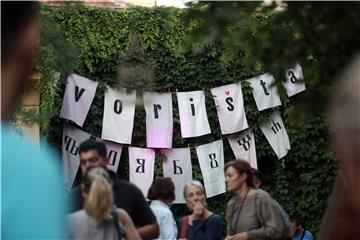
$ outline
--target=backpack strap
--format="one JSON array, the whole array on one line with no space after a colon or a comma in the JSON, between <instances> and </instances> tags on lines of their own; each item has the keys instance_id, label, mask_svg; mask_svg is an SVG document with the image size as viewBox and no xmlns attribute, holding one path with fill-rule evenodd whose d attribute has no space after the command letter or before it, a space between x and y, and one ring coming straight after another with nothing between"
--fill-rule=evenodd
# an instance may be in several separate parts
<instances>
[{"instance_id":1,"label":"backpack strap","mask_svg":"<svg viewBox=\"0 0 360 240\"><path fill-rule=\"evenodd\" d=\"M186 238L188 225L189 225L189 216L184 216L182 220L182 224L181 229L180 238Z\"/></svg>"},{"instance_id":2,"label":"backpack strap","mask_svg":"<svg viewBox=\"0 0 360 240\"><path fill-rule=\"evenodd\" d=\"M117 232L118 238L120 240L121 240L123 235L122 227L119 222L118 219L117 211L115 205L112 209L111 214L113 218L113 221Z\"/></svg>"}]
</instances>

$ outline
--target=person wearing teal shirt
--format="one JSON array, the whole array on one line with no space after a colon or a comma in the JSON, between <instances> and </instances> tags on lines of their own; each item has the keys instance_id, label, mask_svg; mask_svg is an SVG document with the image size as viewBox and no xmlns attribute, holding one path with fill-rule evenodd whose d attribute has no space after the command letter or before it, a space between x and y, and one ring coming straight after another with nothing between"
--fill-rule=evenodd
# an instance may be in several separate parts
<instances>
[{"instance_id":1,"label":"person wearing teal shirt","mask_svg":"<svg viewBox=\"0 0 360 240\"><path fill-rule=\"evenodd\" d=\"M292 220L293 225L290 230L290 235L292 240L313 240L313 237L312 233L304 228L303 229L303 225L300 216L296 215L295 215L291 217L291 222Z\"/></svg>"},{"instance_id":2,"label":"person wearing teal shirt","mask_svg":"<svg viewBox=\"0 0 360 240\"><path fill-rule=\"evenodd\" d=\"M1 239L62 239L66 237L65 220L67 204L60 166L60 162L50 150L42 143L40 147L13 134L6 125L17 100L21 99L25 84L31 73L33 56L36 50L40 34L40 28L38 18L38 2L20 2L1 1L1 8L1 188L2 192L1 207Z\"/></svg>"}]
</instances>

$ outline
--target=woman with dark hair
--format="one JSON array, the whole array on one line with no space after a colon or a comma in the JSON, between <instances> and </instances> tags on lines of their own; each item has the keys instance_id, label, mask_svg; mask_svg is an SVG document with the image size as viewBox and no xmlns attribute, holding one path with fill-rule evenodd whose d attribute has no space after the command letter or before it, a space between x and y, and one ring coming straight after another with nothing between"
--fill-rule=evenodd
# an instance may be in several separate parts
<instances>
[{"instance_id":1,"label":"woman with dark hair","mask_svg":"<svg viewBox=\"0 0 360 240\"><path fill-rule=\"evenodd\" d=\"M268 193L262 190L255 190L253 183L253 175L252 170L248 162L241 160L236 160L227 163L224 168L227 191L234 193L235 195L229 202L227 208L227 213L228 227L226 240L268 239L285 239L288 235L288 231L286 226L278 209L273 200Z\"/></svg>"},{"instance_id":2,"label":"woman with dark hair","mask_svg":"<svg viewBox=\"0 0 360 240\"><path fill-rule=\"evenodd\" d=\"M191 215L185 216L182 219L179 225L179 239L194 240L219 240L223 239L223 219L219 215L212 212L207 209L206 204L206 199L205 190L203 186L199 181L194 180L187 183L184 188L184 197L186 201L187 207L192 211Z\"/></svg>"},{"instance_id":3,"label":"woman with dark hair","mask_svg":"<svg viewBox=\"0 0 360 240\"><path fill-rule=\"evenodd\" d=\"M100 239L115 240L124 239L135 240L140 238L128 214L123 209L115 208L113 206L113 195L110 177L105 169L98 167L96 167L87 172L84 177L81 186L82 193L84 198L84 209L76 212L69 215L70 225L70 239Z\"/></svg>"},{"instance_id":4,"label":"woman with dark hair","mask_svg":"<svg viewBox=\"0 0 360 240\"><path fill-rule=\"evenodd\" d=\"M170 209L172 203L175 199L175 187L170 177L157 177L153 182L151 186L148 191L148 195L147 198L152 201L150 207L156 217L160 230L160 236L156 239L172 240L177 238L177 226L172 213Z\"/></svg>"}]
</instances>

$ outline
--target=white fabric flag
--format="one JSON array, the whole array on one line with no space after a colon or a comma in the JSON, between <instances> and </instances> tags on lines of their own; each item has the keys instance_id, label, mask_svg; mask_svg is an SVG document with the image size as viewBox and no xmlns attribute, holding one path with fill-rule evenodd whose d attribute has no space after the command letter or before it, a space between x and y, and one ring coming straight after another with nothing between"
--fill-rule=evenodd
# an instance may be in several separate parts
<instances>
[{"instance_id":1,"label":"white fabric flag","mask_svg":"<svg viewBox=\"0 0 360 240\"><path fill-rule=\"evenodd\" d=\"M305 90L306 88L303 75L302 69L300 65L300 64L297 63L293 68L286 71L286 80L287 81L283 82L283 85L286 90L288 96L290 97Z\"/></svg>"},{"instance_id":2,"label":"white fabric flag","mask_svg":"<svg viewBox=\"0 0 360 240\"><path fill-rule=\"evenodd\" d=\"M97 141L101 141L106 145L108 161L107 168L108 169L116 173L117 172L121 157L123 145L119 144L101 139L97 137Z\"/></svg>"},{"instance_id":3,"label":"white fabric flag","mask_svg":"<svg viewBox=\"0 0 360 240\"><path fill-rule=\"evenodd\" d=\"M175 195L176 197L174 203L185 203L185 200L183 196L183 190L186 183L192 180L192 169L190 149L188 148L180 148L176 149L162 149L162 153L167 158L163 162L163 173L164 177L171 177L174 183L175 187Z\"/></svg>"},{"instance_id":4,"label":"white fabric flag","mask_svg":"<svg viewBox=\"0 0 360 240\"><path fill-rule=\"evenodd\" d=\"M127 144L131 144L132 134L134 121L136 98L136 92L134 91L127 93L125 89L116 90L109 87L105 93L104 106L104 112L102 130L102 139L104 139L120 143Z\"/></svg>"},{"instance_id":5,"label":"white fabric flag","mask_svg":"<svg viewBox=\"0 0 360 240\"><path fill-rule=\"evenodd\" d=\"M220 125L222 134L229 134L241 131L249 127L248 125L245 113L241 83L231 84L214 88L211 91L214 98Z\"/></svg>"},{"instance_id":6,"label":"white fabric flag","mask_svg":"<svg viewBox=\"0 0 360 240\"><path fill-rule=\"evenodd\" d=\"M95 95L98 83L94 81L88 79L75 74L71 74L67 79L67 83L63 100L60 116L62 118L70 120L77 124L78 126L82 126L85 120Z\"/></svg>"},{"instance_id":7,"label":"white fabric flag","mask_svg":"<svg viewBox=\"0 0 360 240\"><path fill-rule=\"evenodd\" d=\"M146 114L146 133L147 147L152 148L172 148L173 126L173 119L172 98L171 93L144 92L143 97Z\"/></svg>"},{"instance_id":8,"label":"white fabric flag","mask_svg":"<svg viewBox=\"0 0 360 240\"><path fill-rule=\"evenodd\" d=\"M203 91L193 91L189 92L176 92L177 96L179 112L181 131L182 138L196 137L211 133L210 125L209 124L206 110L205 101L205 96Z\"/></svg>"},{"instance_id":9,"label":"white fabric flag","mask_svg":"<svg viewBox=\"0 0 360 240\"><path fill-rule=\"evenodd\" d=\"M70 190L72 186L76 176L78 170L80 165L80 160L78 152L78 148L81 143L91 137L91 135L87 133L68 124L64 123L63 127L62 146L62 160L64 170L65 180L65 189Z\"/></svg>"},{"instance_id":10,"label":"white fabric flag","mask_svg":"<svg viewBox=\"0 0 360 240\"><path fill-rule=\"evenodd\" d=\"M265 74L246 80L249 81L253 90L252 91L258 110L261 111L265 109L276 107L281 105L280 97L279 97L277 88L274 84L273 86L274 81L274 77L270 74L269 73L265 73Z\"/></svg>"},{"instance_id":11,"label":"white fabric flag","mask_svg":"<svg viewBox=\"0 0 360 240\"><path fill-rule=\"evenodd\" d=\"M274 111L271 116L271 121L272 122L261 125L260 127L271 146L275 152L278 158L279 159L280 159L287 155L288 151L291 149L290 146L289 138L279 112L278 111Z\"/></svg>"},{"instance_id":12,"label":"white fabric flag","mask_svg":"<svg viewBox=\"0 0 360 240\"><path fill-rule=\"evenodd\" d=\"M128 148L129 154L129 181L137 186L143 192L145 199L149 189L153 181L154 175L155 151L152 149L142 148L130 147Z\"/></svg>"},{"instance_id":13,"label":"white fabric flag","mask_svg":"<svg viewBox=\"0 0 360 240\"><path fill-rule=\"evenodd\" d=\"M255 140L254 136L253 129L249 129L244 131L239 134L235 134L228 137L228 140L236 159L240 159L248 161L251 167L255 169L257 169L258 168L255 144Z\"/></svg>"},{"instance_id":14,"label":"white fabric flag","mask_svg":"<svg viewBox=\"0 0 360 240\"><path fill-rule=\"evenodd\" d=\"M219 140L214 142L196 147L196 150L201 170L203 176L206 193L206 197L211 197L225 192L225 178L223 168L224 170L224 162L223 141Z\"/></svg>"}]
</instances>

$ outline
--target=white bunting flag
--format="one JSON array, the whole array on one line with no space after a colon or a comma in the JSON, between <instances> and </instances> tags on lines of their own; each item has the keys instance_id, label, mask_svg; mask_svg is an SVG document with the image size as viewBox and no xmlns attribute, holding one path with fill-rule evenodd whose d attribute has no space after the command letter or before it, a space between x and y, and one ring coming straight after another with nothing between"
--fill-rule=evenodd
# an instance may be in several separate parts
<instances>
[{"instance_id":1,"label":"white bunting flag","mask_svg":"<svg viewBox=\"0 0 360 240\"><path fill-rule=\"evenodd\" d=\"M241 86L241 82L233 84L218 87L211 89L214 99L216 107L220 125L222 134L229 134L241 131L249 127L248 125L245 113L242 91Z\"/></svg>"},{"instance_id":2,"label":"white bunting flag","mask_svg":"<svg viewBox=\"0 0 360 240\"><path fill-rule=\"evenodd\" d=\"M289 138L284 125L281 117L278 111L274 111L271 116L271 122L261 125L260 127L271 146L275 152L278 158L279 159L280 159L287 155L288 151L291 149L290 146Z\"/></svg>"},{"instance_id":3,"label":"white bunting flag","mask_svg":"<svg viewBox=\"0 0 360 240\"><path fill-rule=\"evenodd\" d=\"M255 142L253 131L252 129L249 129L244 131L239 134L235 134L228 137L228 140L236 159L241 159L249 162L250 166L255 169L257 169L258 168L257 161Z\"/></svg>"},{"instance_id":4,"label":"white bunting flag","mask_svg":"<svg viewBox=\"0 0 360 240\"><path fill-rule=\"evenodd\" d=\"M155 151L152 149L142 148L130 147L128 148L129 154L129 181L137 186L143 193L146 199L148 191L153 181L154 175L154 171Z\"/></svg>"},{"instance_id":5,"label":"white bunting flag","mask_svg":"<svg viewBox=\"0 0 360 240\"><path fill-rule=\"evenodd\" d=\"M257 106L258 110L261 111L265 109L276 107L281 105L280 97L279 97L277 88L274 84L274 77L270 74L267 73L262 75L252 78L246 81L249 81L253 90L252 92Z\"/></svg>"},{"instance_id":6,"label":"white bunting flag","mask_svg":"<svg viewBox=\"0 0 360 240\"><path fill-rule=\"evenodd\" d=\"M196 147L196 150L201 170L203 176L206 193L206 197L211 197L225 192L225 178L223 168L224 170L224 162L223 143L222 139L214 142Z\"/></svg>"},{"instance_id":7,"label":"white bunting flag","mask_svg":"<svg viewBox=\"0 0 360 240\"><path fill-rule=\"evenodd\" d=\"M174 203L185 203L185 200L183 196L183 190L186 183L192 180L192 168L190 150L189 148L179 148L177 149L164 149L160 152L167 158L163 162L163 173L164 177L171 177L174 183L175 187L175 193L176 199L175 197Z\"/></svg>"},{"instance_id":8,"label":"white bunting flag","mask_svg":"<svg viewBox=\"0 0 360 240\"><path fill-rule=\"evenodd\" d=\"M152 148L172 148L173 126L173 119L172 98L171 93L144 92L143 97L146 114L146 133L147 147Z\"/></svg>"},{"instance_id":9,"label":"white bunting flag","mask_svg":"<svg viewBox=\"0 0 360 240\"><path fill-rule=\"evenodd\" d=\"M287 81L283 82L283 85L286 90L288 96L290 97L305 90L306 88L303 75L302 69L300 65L300 64L297 63L293 68L286 71L286 80Z\"/></svg>"},{"instance_id":10,"label":"white bunting flag","mask_svg":"<svg viewBox=\"0 0 360 240\"><path fill-rule=\"evenodd\" d=\"M205 96L203 91L193 91L189 92L176 92L177 96L179 112L182 138L196 137L204 135L211 133L211 131L207 116L206 108L205 103Z\"/></svg>"},{"instance_id":11,"label":"white bunting flag","mask_svg":"<svg viewBox=\"0 0 360 240\"><path fill-rule=\"evenodd\" d=\"M127 144L131 144L132 135L134 120L135 111L136 95L135 91L128 92L124 89L116 90L109 87L105 93L104 108L104 112L102 130L102 139L104 139L120 143Z\"/></svg>"},{"instance_id":12,"label":"white bunting flag","mask_svg":"<svg viewBox=\"0 0 360 240\"><path fill-rule=\"evenodd\" d=\"M91 137L91 135L68 124L64 123L63 127L62 148L62 161L64 170L65 180L65 187L68 191L71 189L80 165L80 160L78 152L78 148L81 143Z\"/></svg>"},{"instance_id":13,"label":"white bunting flag","mask_svg":"<svg viewBox=\"0 0 360 240\"><path fill-rule=\"evenodd\" d=\"M85 120L95 95L98 83L94 81L88 79L75 74L71 74L67 79L67 83L63 100L60 116L62 118L70 120L77 124L78 126L82 126Z\"/></svg>"},{"instance_id":14,"label":"white bunting flag","mask_svg":"<svg viewBox=\"0 0 360 240\"><path fill-rule=\"evenodd\" d=\"M108 169L116 173L117 172L121 157L123 145L112 142L103 140L99 138L97 138L97 141L101 141L106 145L108 160L107 169Z\"/></svg>"}]
</instances>

